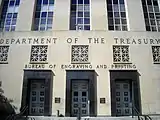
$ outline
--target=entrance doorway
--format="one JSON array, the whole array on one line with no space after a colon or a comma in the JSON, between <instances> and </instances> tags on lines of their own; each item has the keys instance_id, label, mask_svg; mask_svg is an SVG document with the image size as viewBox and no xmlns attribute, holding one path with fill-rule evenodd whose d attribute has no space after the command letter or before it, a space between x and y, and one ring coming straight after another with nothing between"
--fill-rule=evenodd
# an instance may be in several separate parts
<instances>
[{"instance_id":1,"label":"entrance doorway","mask_svg":"<svg viewBox=\"0 0 160 120\"><path fill-rule=\"evenodd\" d=\"M129 82L116 82L116 112L117 116L126 116L131 115L132 110L131 107L133 106L130 106L132 102L131 97L130 85Z\"/></svg>"},{"instance_id":2,"label":"entrance doorway","mask_svg":"<svg viewBox=\"0 0 160 120\"><path fill-rule=\"evenodd\" d=\"M44 110L45 96L45 92L44 81L39 81L39 82L32 80L31 83L30 98L30 107L29 114L36 115L44 115Z\"/></svg>"},{"instance_id":3,"label":"entrance doorway","mask_svg":"<svg viewBox=\"0 0 160 120\"><path fill-rule=\"evenodd\" d=\"M140 92L139 77L139 73L136 71L138 70L110 70L110 81L111 99L111 115L114 116L126 116L137 115L139 112L141 115L141 99Z\"/></svg>"},{"instance_id":4,"label":"entrance doorway","mask_svg":"<svg viewBox=\"0 0 160 120\"><path fill-rule=\"evenodd\" d=\"M53 79L54 75L52 71L48 70L24 70L23 85L22 93L21 110L26 107L28 107L27 111L25 111L23 115L36 116L48 116L52 114L52 101L53 83Z\"/></svg>"},{"instance_id":5,"label":"entrance doorway","mask_svg":"<svg viewBox=\"0 0 160 120\"><path fill-rule=\"evenodd\" d=\"M65 112L65 116L70 117L78 117L79 115L82 117L86 116L90 116L95 117L97 114L97 75L95 71L93 70L67 70L66 73L66 91Z\"/></svg>"},{"instance_id":6,"label":"entrance doorway","mask_svg":"<svg viewBox=\"0 0 160 120\"><path fill-rule=\"evenodd\" d=\"M89 115L89 107L88 100L89 102L88 91L88 81L86 80L73 80L72 83L72 106L71 104L72 108L71 106L72 115L70 116L78 116L78 114L82 116L86 116Z\"/></svg>"}]
</instances>

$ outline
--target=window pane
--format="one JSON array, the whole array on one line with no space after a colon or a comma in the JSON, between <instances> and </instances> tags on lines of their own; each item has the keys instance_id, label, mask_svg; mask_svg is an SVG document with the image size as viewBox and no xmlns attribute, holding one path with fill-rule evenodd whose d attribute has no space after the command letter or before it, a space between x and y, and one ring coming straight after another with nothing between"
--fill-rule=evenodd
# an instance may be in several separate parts
<instances>
[{"instance_id":1,"label":"window pane","mask_svg":"<svg viewBox=\"0 0 160 120\"><path fill-rule=\"evenodd\" d=\"M42 12L41 15L41 17L46 17L47 16L47 12Z\"/></svg>"},{"instance_id":2,"label":"window pane","mask_svg":"<svg viewBox=\"0 0 160 120\"><path fill-rule=\"evenodd\" d=\"M90 24L90 19L88 18L84 18L84 24Z\"/></svg>"},{"instance_id":3,"label":"window pane","mask_svg":"<svg viewBox=\"0 0 160 120\"><path fill-rule=\"evenodd\" d=\"M90 13L88 12L84 12L84 17L90 17Z\"/></svg>"},{"instance_id":4,"label":"window pane","mask_svg":"<svg viewBox=\"0 0 160 120\"><path fill-rule=\"evenodd\" d=\"M76 12L71 12L71 16L76 16Z\"/></svg>"},{"instance_id":5,"label":"window pane","mask_svg":"<svg viewBox=\"0 0 160 120\"><path fill-rule=\"evenodd\" d=\"M53 11L54 10L54 6L52 5L50 5L48 9L49 11Z\"/></svg>"},{"instance_id":6,"label":"window pane","mask_svg":"<svg viewBox=\"0 0 160 120\"><path fill-rule=\"evenodd\" d=\"M47 22L47 24L52 24L52 19L48 19Z\"/></svg>"},{"instance_id":7,"label":"window pane","mask_svg":"<svg viewBox=\"0 0 160 120\"><path fill-rule=\"evenodd\" d=\"M85 11L89 11L90 8L89 5L84 5L84 9Z\"/></svg>"},{"instance_id":8,"label":"window pane","mask_svg":"<svg viewBox=\"0 0 160 120\"><path fill-rule=\"evenodd\" d=\"M78 12L78 17L83 17L83 12Z\"/></svg>"},{"instance_id":9,"label":"window pane","mask_svg":"<svg viewBox=\"0 0 160 120\"><path fill-rule=\"evenodd\" d=\"M112 5L107 5L107 10L111 12L112 12Z\"/></svg>"},{"instance_id":10,"label":"window pane","mask_svg":"<svg viewBox=\"0 0 160 120\"><path fill-rule=\"evenodd\" d=\"M120 10L121 12L125 11L125 6L124 5L120 5Z\"/></svg>"},{"instance_id":11,"label":"window pane","mask_svg":"<svg viewBox=\"0 0 160 120\"><path fill-rule=\"evenodd\" d=\"M89 0L84 0L84 4L89 4Z\"/></svg>"},{"instance_id":12,"label":"window pane","mask_svg":"<svg viewBox=\"0 0 160 120\"><path fill-rule=\"evenodd\" d=\"M118 4L118 0L113 0L113 4Z\"/></svg>"},{"instance_id":13,"label":"window pane","mask_svg":"<svg viewBox=\"0 0 160 120\"><path fill-rule=\"evenodd\" d=\"M112 12L108 12L108 17L113 17L113 13Z\"/></svg>"},{"instance_id":14,"label":"window pane","mask_svg":"<svg viewBox=\"0 0 160 120\"><path fill-rule=\"evenodd\" d=\"M118 12L119 10L118 5L114 5L114 12Z\"/></svg>"},{"instance_id":15,"label":"window pane","mask_svg":"<svg viewBox=\"0 0 160 120\"><path fill-rule=\"evenodd\" d=\"M7 18L11 18L12 17L12 13L8 13L7 16Z\"/></svg>"},{"instance_id":16,"label":"window pane","mask_svg":"<svg viewBox=\"0 0 160 120\"><path fill-rule=\"evenodd\" d=\"M40 5L41 5L42 1L43 0L37 0L37 4Z\"/></svg>"},{"instance_id":17,"label":"window pane","mask_svg":"<svg viewBox=\"0 0 160 120\"><path fill-rule=\"evenodd\" d=\"M43 0L43 4L48 4L48 0Z\"/></svg>"},{"instance_id":18,"label":"window pane","mask_svg":"<svg viewBox=\"0 0 160 120\"><path fill-rule=\"evenodd\" d=\"M9 7L7 11L9 13L13 13L14 11L14 7Z\"/></svg>"},{"instance_id":19,"label":"window pane","mask_svg":"<svg viewBox=\"0 0 160 120\"><path fill-rule=\"evenodd\" d=\"M11 26L11 31L15 31L15 26Z\"/></svg>"},{"instance_id":20,"label":"window pane","mask_svg":"<svg viewBox=\"0 0 160 120\"><path fill-rule=\"evenodd\" d=\"M90 26L84 26L84 30L90 30Z\"/></svg>"},{"instance_id":21,"label":"window pane","mask_svg":"<svg viewBox=\"0 0 160 120\"><path fill-rule=\"evenodd\" d=\"M71 0L71 4L76 4L76 1L78 0Z\"/></svg>"},{"instance_id":22,"label":"window pane","mask_svg":"<svg viewBox=\"0 0 160 120\"><path fill-rule=\"evenodd\" d=\"M16 25L16 19L13 19L12 21L12 25Z\"/></svg>"},{"instance_id":23,"label":"window pane","mask_svg":"<svg viewBox=\"0 0 160 120\"><path fill-rule=\"evenodd\" d=\"M46 19L41 19L41 24L46 24Z\"/></svg>"},{"instance_id":24,"label":"window pane","mask_svg":"<svg viewBox=\"0 0 160 120\"><path fill-rule=\"evenodd\" d=\"M107 0L107 4L112 4L112 0Z\"/></svg>"},{"instance_id":25,"label":"window pane","mask_svg":"<svg viewBox=\"0 0 160 120\"><path fill-rule=\"evenodd\" d=\"M78 18L77 23L78 24L83 24L83 18Z\"/></svg>"},{"instance_id":26,"label":"window pane","mask_svg":"<svg viewBox=\"0 0 160 120\"><path fill-rule=\"evenodd\" d=\"M122 26L122 31L127 31L127 26Z\"/></svg>"},{"instance_id":27,"label":"window pane","mask_svg":"<svg viewBox=\"0 0 160 120\"><path fill-rule=\"evenodd\" d=\"M48 17L53 17L53 12L48 12Z\"/></svg>"},{"instance_id":28,"label":"window pane","mask_svg":"<svg viewBox=\"0 0 160 120\"><path fill-rule=\"evenodd\" d=\"M78 6L78 11L83 11L83 6L81 5Z\"/></svg>"},{"instance_id":29,"label":"window pane","mask_svg":"<svg viewBox=\"0 0 160 120\"><path fill-rule=\"evenodd\" d=\"M157 6L155 6L154 9L155 12L159 12L159 7Z\"/></svg>"},{"instance_id":30,"label":"window pane","mask_svg":"<svg viewBox=\"0 0 160 120\"><path fill-rule=\"evenodd\" d=\"M119 17L119 12L114 12L114 16L117 17Z\"/></svg>"},{"instance_id":31,"label":"window pane","mask_svg":"<svg viewBox=\"0 0 160 120\"><path fill-rule=\"evenodd\" d=\"M16 0L16 1L15 5L19 5L20 4L20 0Z\"/></svg>"},{"instance_id":32,"label":"window pane","mask_svg":"<svg viewBox=\"0 0 160 120\"><path fill-rule=\"evenodd\" d=\"M72 5L71 7L71 11L76 11L76 5Z\"/></svg>"},{"instance_id":33,"label":"window pane","mask_svg":"<svg viewBox=\"0 0 160 120\"><path fill-rule=\"evenodd\" d=\"M121 19L122 24L127 24L126 19Z\"/></svg>"},{"instance_id":34,"label":"window pane","mask_svg":"<svg viewBox=\"0 0 160 120\"><path fill-rule=\"evenodd\" d=\"M17 18L17 13L14 13L13 16L13 18Z\"/></svg>"},{"instance_id":35,"label":"window pane","mask_svg":"<svg viewBox=\"0 0 160 120\"><path fill-rule=\"evenodd\" d=\"M109 30L114 30L114 26L109 26Z\"/></svg>"},{"instance_id":36,"label":"window pane","mask_svg":"<svg viewBox=\"0 0 160 120\"><path fill-rule=\"evenodd\" d=\"M10 1L9 6L14 6L15 1Z\"/></svg>"},{"instance_id":37,"label":"window pane","mask_svg":"<svg viewBox=\"0 0 160 120\"><path fill-rule=\"evenodd\" d=\"M121 27L119 26L115 26L115 30L116 30L120 31L121 29Z\"/></svg>"},{"instance_id":38,"label":"window pane","mask_svg":"<svg viewBox=\"0 0 160 120\"><path fill-rule=\"evenodd\" d=\"M113 19L108 19L108 23L109 25L113 25Z\"/></svg>"},{"instance_id":39,"label":"window pane","mask_svg":"<svg viewBox=\"0 0 160 120\"><path fill-rule=\"evenodd\" d=\"M124 0L119 0L119 2L120 4L124 4Z\"/></svg>"},{"instance_id":40,"label":"window pane","mask_svg":"<svg viewBox=\"0 0 160 120\"><path fill-rule=\"evenodd\" d=\"M83 4L83 0L78 0L78 4Z\"/></svg>"},{"instance_id":41,"label":"window pane","mask_svg":"<svg viewBox=\"0 0 160 120\"><path fill-rule=\"evenodd\" d=\"M45 6L42 6L41 10L42 12L46 12L48 10L48 6L47 5L43 5Z\"/></svg>"},{"instance_id":42,"label":"window pane","mask_svg":"<svg viewBox=\"0 0 160 120\"><path fill-rule=\"evenodd\" d=\"M49 0L49 4L54 4L54 0Z\"/></svg>"},{"instance_id":43,"label":"window pane","mask_svg":"<svg viewBox=\"0 0 160 120\"><path fill-rule=\"evenodd\" d=\"M115 19L115 24L120 24L120 19Z\"/></svg>"},{"instance_id":44,"label":"window pane","mask_svg":"<svg viewBox=\"0 0 160 120\"><path fill-rule=\"evenodd\" d=\"M126 13L125 12L121 12L121 17L126 17Z\"/></svg>"}]
</instances>

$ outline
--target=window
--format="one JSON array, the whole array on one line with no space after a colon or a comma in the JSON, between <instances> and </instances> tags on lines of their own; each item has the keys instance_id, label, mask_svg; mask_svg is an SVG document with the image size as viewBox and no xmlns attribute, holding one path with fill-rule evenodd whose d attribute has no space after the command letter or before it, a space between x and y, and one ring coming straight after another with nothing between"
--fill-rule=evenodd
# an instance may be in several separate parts
<instances>
[{"instance_id":1,"label":"window","mask_svg":"<svg viewBox=\"0 0 160 120\"><path fill-rule=\"evenodd\" d=\"M9 46L0 46L0 63L7 63L8 55L9 50Z\"/></svg>"},{"instance_id":2,"label":"window","mask_svg":"<svg viewBox=\"0 0 160 120\"><path fill-rule=\"evenodd\" d=\"M34 23L34 30L39 31L44 31L52 29L53 16L54 12L54 0L37 0L36 9Z\"/></svg>"},{"instance_id":3,"label":"window","mask_svg":"<svg viewBox=\"0 0 160 120\"><path fill-rule=\"evenodd\" d=\"M70 20L70 30L90 30L90 1L88 0L71 0L71 5Z\"/></svg>"},{"instance_id":4,"label":"window","mask_svg":"<svg viewBox=\"0 0 160 120\"><path fill-rule=\"evenodd\" d=\"M32 63L37 62L47 62L47 54L48 46L46 45L33 45L31 49L31 53L30 62L34 62Z\"/></svg>"},{"instance_id":5,"label":"window","mask_svg":"<svg viewBox=\"0 0 160 120\"><path fill-rule=\"evenodd\" d=\"M152 46L152 50L153 60L154 63L160 63L160 46Z\"/></svg>"},{"instance_id":6,"label":"window","mask_svg":"<svg viewBox=\"0 0 160 120\"><path fill-rule=\"evenodd\" d=\"M73 45L72 48L72 58L71 56L72 63L87 63L89 58L88 59L88 54L89 50L88 49L88 45Z\"/></svg>"},{"instance_id":7,"label":"window","mask_svg":"<svg viewBox=\"0 0 160 120\"><path fill-rule=\"evenodd\" d=\"M160 13L158 4L158 0L140 0L142 1L143 11L145 21L146 31L151 31L160 32Z\"/></svg>"},{"instance_id":8,"label":"window","mask_svg":"<svg viewBox=\"0 0 160 120\"><path fill-rule=\"evenodd\" d=\"M17 18L19 5L20 4L20 0L4 0L2 4L3 5L1 14L0 23L0 31L15 31Z\"/></svg>"},{"instance_id":9,"label":"window","mask_svg":"<svg viewBox=\"0 0 160 120\"><path fill-rule=\"evenodd\" d=\"M128 63L129 61L129 46L113 46L113 62L118 63Z\"/></svg>"},{"instance_id":10,"label":"window","mask_svg":"<svg viewBox=\"0 0 160 120\"><path fill-rule=\"evenodd\" d=\"M122 31L126 31L128 30L127 25L126 13L124 0L107 0L107 4L108 18L108 29L111 30Z\"/></svg>"}]
</instances>

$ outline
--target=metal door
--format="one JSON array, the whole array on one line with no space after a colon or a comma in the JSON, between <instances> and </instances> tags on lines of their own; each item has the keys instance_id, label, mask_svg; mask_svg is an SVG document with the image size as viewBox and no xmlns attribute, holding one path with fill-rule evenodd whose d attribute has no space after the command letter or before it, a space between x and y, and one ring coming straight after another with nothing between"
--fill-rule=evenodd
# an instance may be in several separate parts
<instances>
[{"instance_id":1,"label":"metal door","mask_svg":"<svg viewBox=\"0 0 160 120\"><path fill-rule=\"evenodd\" d=\"M130 86L131 85L127 82L116 82L116 112L117 116L126 116L131 115L131 105L130 107L131 101Z\"/></svg>"},{"instance_id":2,"label":"metal door","mask_svg":"<svg viewBox=\"0 0 160 120\"><path fill-rule=\"evenodd\" d=\"M44 109L45 95L45 90L44 83L40 83L36 82L31 84L30 99L30 114L35 115L44 115Z\"/></svg>"},{"instance_id":3,"label":"metal door","mask_svg":"<svg viewBox=\"0 0 160 120\"><path fill-rule=\"evenodd\" d=\"M80 111L80 115L82 116L86 116L89 115L89 111L88 96L88 81L80 80L82 81L77 80L73 80L75 81L72 81L72 107L71 105L72 112L72 116L78 116L78 115Z\"/></svg>"}]
</instances>

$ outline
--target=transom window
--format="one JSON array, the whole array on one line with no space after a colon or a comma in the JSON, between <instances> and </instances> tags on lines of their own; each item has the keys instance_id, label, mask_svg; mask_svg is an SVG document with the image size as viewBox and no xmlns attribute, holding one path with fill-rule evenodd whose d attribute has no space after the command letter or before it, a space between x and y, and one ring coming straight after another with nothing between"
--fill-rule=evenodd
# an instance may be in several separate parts
<instances>
[{"instance_id":1,"label":"transom window","mask_svg":"<svg viewBox=\"0 0 160 120\"><path fill-rule=\"evenodd\" d=\"M88 56L89 52L89 48L88 47L90 46L86 45L72 45L72 54L71 59L72 63L85 63L89 62L89 54Z\"/></svg>"},{"instance_id":2,"label":"transom window","mask_svg":"<svg viewBox=\"0 0 160 120\"><path fill-rule=\"evenodd\" d=\"M160 13L158 4L158 0L141 0L142 2L144 17L145 21L146 31L153 31L160 32Z\"/></svg>"},{"instance_id":3,"label":"transom window","mask_svg":"<svg viewBox=\"0 0 160 120\"><path fill-rule=\"evenodd\" d=\"M17 18L19 5L20 4L20 0L4 0L2 3L3 6L2 9L0 21L0 31L15 31Z\"/></svg>"},{"instance_id":4,"label":"transom window","mask_svg":"<svg viewBox=\"0 0 160 120\"><path fill-rule=\"evenodd\" d=\"M36 9L35 15L34 26L34 30L37 30L44 31L52 29L53 16L54 12L54 0L37 0Z\"/></svg>"},{"instance_id":5,"label":"transom window","mask_svg":"<svg viewBox=\"0 0 160 120\"><path fill-rule=\"evenodd\" d=\"M90 30L90 0L71 0L71 5L70 20L70 30Z\"/></svg>"},{"instance_id":6,"label":"transom window","mask_svg":"<svg viewBox=\"0 0 160 120\"><path fill-rule=\"evenodd\" d=\"M160 63L160 46L152 46L152 50L153 60L154 63Z\"/></svg>"},{"instance_id":7,"label":"transom window","mask_svg":"<svg viewBox=\"0 0 160 120\"><path fill-rule=\"evenodd\" d=\"M129 60L129 46L120 46L114 45L113 48L113 62L116 63L126 63L127 62L128 64Z\"/></svg>"},{"instance_id":8,"label":"transom window","mask_svg":"<svg viewBox=\"0 0 160 120\"><path fill-rule=\"evenodd\" d=\"M6 63L8 59L9 46L0 46L0 63Z\"/></svg>"},{"instance_id":9,"label":"transom window","mask_svg":"<svg viewBox=\"0 0 160 120\"><path fill-rule=\"evenodd\" d=\"M47 56L48 46L46 45L32 45L31 51L30 62L34 63L35 62L47 62Z\"/></svg>"},{"instance_id":10,"label":"transom window","mask_svg":"<svg viewBox=\"0 0 160 120\"><path fill-rule=\"evenodd\" d=\"M108 29L111 30L123 31L127 31L128 30L127 25L126 13L124 0L107 0L107 4L108 18Z\"/></svg>"}]
</instances>

